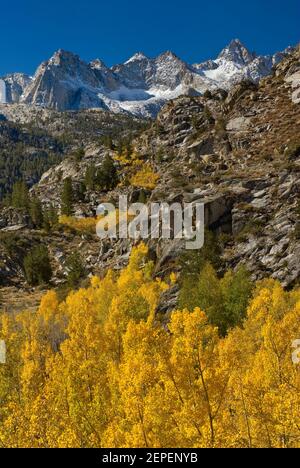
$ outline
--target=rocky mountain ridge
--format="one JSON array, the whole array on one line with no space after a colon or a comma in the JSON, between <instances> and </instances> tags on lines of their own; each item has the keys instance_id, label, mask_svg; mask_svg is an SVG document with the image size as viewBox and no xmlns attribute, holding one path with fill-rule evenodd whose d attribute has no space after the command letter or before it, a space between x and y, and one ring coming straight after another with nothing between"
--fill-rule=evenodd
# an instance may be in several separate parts
<instances>
[{"instance_id":1,"label":"rocky mountain ridge","mask_svg":"<svg viewBox=\"0 0 300 468\"><path fill-rule=\"evenodd\" d=\"M19 73L2 77L2 86L6 87L6 91L0 99L3 103L21 103L55 109L59 111L98 108L119 113L128 113L141 117L155 117L163 105L169 100L182 95L201 95L206 91L220 88L228 90L235 84L246 79L256 83L262 78L270 74L274 66L290 53L292 49L271 56L258 56L250 51L237 39L231 42L219 55L217 59L198 64L189 65L170 51L164 53L153 59L147 57L141 52L136 54L124 63L109 68L99 58L87 64L73 53L59 49L51 58L40 65L32 78Z\"/></svg>"}]
</instances>

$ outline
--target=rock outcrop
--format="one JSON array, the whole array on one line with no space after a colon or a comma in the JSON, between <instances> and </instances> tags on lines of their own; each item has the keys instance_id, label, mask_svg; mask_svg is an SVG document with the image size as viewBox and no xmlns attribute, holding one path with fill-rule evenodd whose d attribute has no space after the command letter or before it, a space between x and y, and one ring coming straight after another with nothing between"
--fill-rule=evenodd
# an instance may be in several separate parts
<instances>
[{"instance_id":1,"label":"rock outcrop","mask_svg":"<svg viewBox=\"0 0 300 468\"><path fill-rule=\"evenodd\" d=\"M31 77L25 74L21 73L15 73L4 76L3 80L5 84L6 92L6 98L4 102L9 104L13 103L17 103L19 102L24 91L29 86L32 81Z\"/></svg>"}]
</instances>

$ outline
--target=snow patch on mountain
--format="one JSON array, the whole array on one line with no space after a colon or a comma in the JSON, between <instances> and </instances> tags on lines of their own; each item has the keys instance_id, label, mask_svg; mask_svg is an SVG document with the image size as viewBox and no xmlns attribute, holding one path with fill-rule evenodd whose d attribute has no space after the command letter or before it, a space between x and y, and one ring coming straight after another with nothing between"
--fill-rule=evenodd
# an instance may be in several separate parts
<instances>
[{"instance_id":1,"label":"snow patch on mountain","mask_svg":"<svg viewBox=\"0 0 300 468\"><path fill-rule=\"evenodd\" d=\"M144 53L140 52L139 52L135 54L129 59L124 63L125 65L130 63L133 62L144 60L148 60L148 58Z\"/></svg>"},{"instance_id":2,"label":"snow patch on mountain","mask_svg":"<svg viewBox=\"0 0 300 468\"><path fill-rule=\"evenodd\" d=\"M222 50L217 59L198 64L192 65L196 70L210 80L208 84L209 89L214 85L226 90L230 89L233 85L245 79L250 81L257 82L264 77L272 73L272 68L288 54L293 50L288 48L286 51L277 53L275 55L259 56L254 53L249 51L237 38Z\"/></svg>"}]
</instances>

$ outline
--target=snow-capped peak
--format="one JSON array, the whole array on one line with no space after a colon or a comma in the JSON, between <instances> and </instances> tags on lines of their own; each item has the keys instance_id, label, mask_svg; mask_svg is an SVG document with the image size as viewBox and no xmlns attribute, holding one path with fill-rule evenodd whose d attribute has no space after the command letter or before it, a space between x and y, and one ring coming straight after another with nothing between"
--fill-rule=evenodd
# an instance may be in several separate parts
<instances>
[{"instance_id":1,"label":"snow-capped peak","mask_svg":"<svg viewBox=\"0 0 300 468\"><path fill-rule=\"evenodd\" d=\"M125 65L132 62L140 61L144 60L148 60L148 57L142 52L138 52L135 54L124 63Z\"/></svg>"},{"instance_id":2,"label":"snow-capped peak","mask_svg":"<svg viewBox=\"0 0 300 468\"><path fill-rule=\"evenodd\" d=\"M241 42L239 39L235 39L230 42L230 44L222 50L218 57L218 60L224 60L228 61L233 62L240 65L246 65L253 61L257 57L255 53L251 53Z\"/></svg>"}]
</instances>

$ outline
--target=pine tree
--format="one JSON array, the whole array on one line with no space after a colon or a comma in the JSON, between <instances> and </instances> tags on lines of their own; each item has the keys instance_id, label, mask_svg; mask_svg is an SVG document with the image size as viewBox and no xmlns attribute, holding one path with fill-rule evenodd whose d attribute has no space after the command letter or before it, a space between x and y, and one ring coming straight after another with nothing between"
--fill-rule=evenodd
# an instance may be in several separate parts
<instances>
[{"instance_id":1,"label":"pine tree","mask_svg":"<svg viewBox=\"0 0 300 468\"><path fill-rule=\"evenodd\" d=\"M85 151L83 147L78 148L75 152L74 150L73 156L74 155L76 161L79 162L83 159L85 155Z\"/></svg>"},{"instance_id":2,"label":"pine tree","mask_svg":"<svg viewBox=\"0 0 300 468\"><path fill-rule=\"evenodd\" d=\"M118 177L116 167L115 167L113 159L108 155L106 155L100 169L97 171L96 178L96 184L99 186L100 190L106 190L106 191L114 189L118 182Z\"/></svg>"},{"instance_id":3,"label":"pine tree","mask_svg":"<svg viewBox=\"0 0 300 468\"><path fill-rule=\"evenodd\" d=\"M94 164L92 164L88 166L86 170L84 182L85 185L88 190L93 190L95 187L96 169Z\"/></svg>"},{"instance_id":4,"label":"pine tree","mask_svg":"<svg viewBox=\"0 0 300 468\"><path fill-rule=\"evenodd\" d=\"M29 193L27 185L23 181L19 181L14 184L12 192L11 202L13 207L18 208L28 209L29 207Z\"/></svg>"},{"instance_id":5,"label":"pine tree","mask_svg":"<svg viewBox=\"0 0 300 468\"><path fill-rule=\"evenodd\" d=\"M54 229L57 227L59 219L57 209L53 206L55 205L51 205L44 211L43 216L43 227L46 231L50 231L50 229Z\"/></svg>"},{"instance_id":6,"label":"pine tree","mask_svg":"<svg viewBox=\"0 0 300 468\"><path fill-rule=\"evenodd\" d=\"M74 198L74 194L72 185L72 181L70 177L67 177L64 181L62 193L61 198L61 214L68 216L72 216Z\"/></svg>"},{"instance_id":7,"label":"pine tree","mask_svg":"<svg viewBox=\"0 0 300 468\"><path fill-rule=\"evenodd\" d=\"M43 226L44 220L42 205L39 199L35 196L30 199L29 212L32 221L35 227L39 228Z\"/></svg>"},{"instance_id":8,"label":"pine tree","mask_svg":"<svg viewBox=\"0 0 300 468\"><path fill-rule=\"evenodd\" d=\"M77 287L81 279L85 276L86 272L86 271L81 258L79 254L77 253L73 253L66 259L67 279L68 287L73 288Z\"/></svg>"},{"instance_id":9,"label":"pine tree","mask_svg":"<svg viewBox=\"0 0 300 468\"><path fill-rule=\"evenodd\" d=\"M34 286L45 283L49 282L52 276L52 270L50 261L48 251L46 247L42 245L38 245L31 250L24 258L24 267L25 275L26 279L29 284Z\"/></svg>"}]
</instances>

